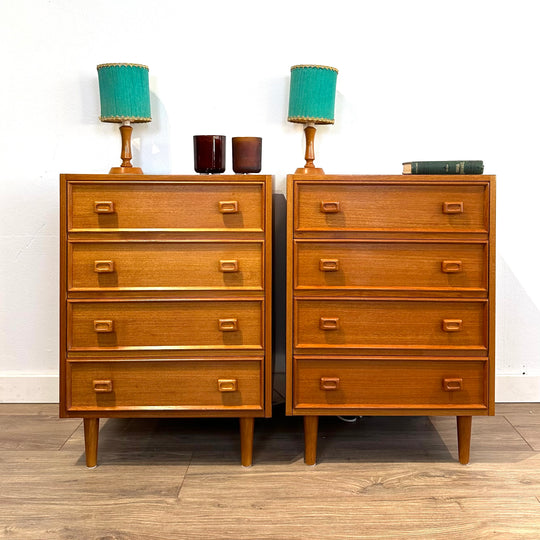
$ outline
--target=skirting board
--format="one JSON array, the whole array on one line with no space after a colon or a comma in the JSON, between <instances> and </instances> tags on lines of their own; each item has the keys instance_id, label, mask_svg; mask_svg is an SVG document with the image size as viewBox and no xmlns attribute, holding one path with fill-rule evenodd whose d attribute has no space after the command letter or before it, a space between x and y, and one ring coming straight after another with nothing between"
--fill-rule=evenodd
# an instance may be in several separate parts
<instances>
[{"instance_id":1,"label":"skirting board","mask_svg":"<svg viewBox=\"0 0 540 540\"><path fill-rule=\"evenodd\" d=\"M49 371L14 371L0 371L0 403L57 403L59 400L59 376L57 370Z\"/></svg>"},{"instance_id":2,"label":"skirting board","mask_svg":"<svg viewBox=\"0 0 540 540\"><path fill-rule=\"evenodd\" d=\"M502 373L496 375L495 386L495 400L500 403L509 402L540 402L540 372L526 375L513 373Z\"/></svg>"},{"instance_id":3,"label":"skirting board","mask_svg":"<svg viewBox=\"0 0 540 540\"><path fill-rule=\"evenodd\" d=\"M54 371L25 372L21 371L2 371L0 375L0 403L58 403L59 384L58 373ZM495 394L497 402L540 402L540 373L532 375L500 374L496 375L496 389ZM276 374L275 385L279 380L279 374Z\"/></svg>"}]
</instances>

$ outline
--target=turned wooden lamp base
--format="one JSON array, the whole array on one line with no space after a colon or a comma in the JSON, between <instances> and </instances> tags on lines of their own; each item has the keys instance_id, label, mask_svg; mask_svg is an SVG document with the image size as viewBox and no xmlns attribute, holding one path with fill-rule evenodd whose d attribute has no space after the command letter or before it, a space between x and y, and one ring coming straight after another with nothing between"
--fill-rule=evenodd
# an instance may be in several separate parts
<instances>
[{"instance_id":1,"label":"turned wooden lamp base","mask_svg":"<svg viewBox=\"0 0 540 540\"><path fill-rule=\"evenodd\" d=\"M112 167L109 172L109 174L144 174L141 168L137 167L125 167L119 166L121 167Z\"/></svg>"},{"instance_id":2,"label":"turned wooden lamp base","mask_svg":"<svg viewBox=\"0 0 540 540\"><path fill-rule=\"evenodd\" d=\"M316 174L323 175L324 173L323 168L318 168L314 166L315 153L314 148L314 141L316 130L313 124L307 124L304 129L306 141L306 145L305 158L306 162L304 167L296 169L295 174L302 174L311 175Z\"/></svg>"},{"instance_id":3,"label":"turned wooden lamp base","mask_svg":"<svg viewBox=\"0 0 540 540\"><path fill-rule=\"evenodd\" d=\"M323 169L314 167L311 168L305 167L301 168L297 168L295 172L295 174L299 175L302 174L307 174L305 175L314 174L323 175L325 174Z\"/></svg>"},{"instance_id":4,"label":"turned wooden lamp base","mask_svg":"<svg viewBox=\"0 0 540 540\"><path fill-rule=\"evenodd\" d=\"M132 128L129 122L124 122L120 127L122 143L122 150L121 154L122 164L118 167L112 167L109 172L109 174L143 174L142 168L134 167L131 164L132 155L131 148L131 138Z\"/></svg>"}]
</instances>

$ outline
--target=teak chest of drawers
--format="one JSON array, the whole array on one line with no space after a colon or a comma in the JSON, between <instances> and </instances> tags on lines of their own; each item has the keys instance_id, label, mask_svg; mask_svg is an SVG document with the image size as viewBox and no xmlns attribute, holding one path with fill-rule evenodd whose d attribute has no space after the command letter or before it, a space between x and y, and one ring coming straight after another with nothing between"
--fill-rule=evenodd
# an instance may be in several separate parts
<instances>
[{"instance_id":1,"label":"teak chest of drawers","mask_svg":"<svg viewBox=\"0 0 540 540\"><path fill-rule=\"evenodd\" d=\"M469 462L471 415L494 415L495 177L486 175L464 176L360 176L290 175L288 179L287 370L287 415L304 415L305 463L315 464L318 415L456 415L460 463Z\"/></svg>"},{"instance_id":2,"label":"teak chest of drawers","mask_svg":"<svg viewBox=\"0 0 540 540\"><path fill-rule=\"evenodd\" d=\"M96 466L99 417L240 417L241 464L251 465L254 417L271 417L271 263L272 177L261 175L174 176L134 175L61 175L60 324L60 416L84 418L86 458L87 466Z\"/></svg>"}]
</instances>

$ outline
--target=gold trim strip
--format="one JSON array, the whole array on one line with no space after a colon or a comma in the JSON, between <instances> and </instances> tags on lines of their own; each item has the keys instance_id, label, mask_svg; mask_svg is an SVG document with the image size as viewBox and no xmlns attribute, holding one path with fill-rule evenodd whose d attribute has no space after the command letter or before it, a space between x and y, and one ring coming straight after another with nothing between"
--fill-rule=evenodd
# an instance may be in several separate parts
<instances>
[{"instance_id":1,"label":"gold trim strip","mask_svg":"<svg viewBox=\"0 0 540 540\"><path fill-rule=\"evenodd\" d=\"M140 64L130 63L106 63L97 65L98 70L105 67L118 66L138 67L143 68L147 70L149 70L148 66Z\"/></svg>"},{"instance_id":2,"label":"gold trim strip","mask_svg":"<svg viewBox=\"0 0 540 540\"><path fill-rule=\"evenodd\" d=\"M324 118L302 117L288 117L288 121L290 122L299 123L305 123L328 124L334 124L336 120L332 120Z\"/></svg>"},{"instance_id":3,"label":"gold trim strip","mask_svg":"<svg viewBox=\"0 0 540 540\"><path fill-rule=\"evenodd\" d=\"M321 65L295 65L291 67L291 72L293 69L302 68L312 68L325 69L329 70L334 71L337 73L339 73L338 69L333 67Z\"/></svg>"},{"instance_id":4,"label":"gold trim strip","mask_svg":"<svg viewBox=\"0 0 540 540\"><path fill-rule=\"evenodd\" d=\"M127 121L135 123L151 122L153 118L149 117L130 117L122 116L102 117L100 115L99 119L103 122L116 122L118 123Z\"/></svg>"}]
</instances>

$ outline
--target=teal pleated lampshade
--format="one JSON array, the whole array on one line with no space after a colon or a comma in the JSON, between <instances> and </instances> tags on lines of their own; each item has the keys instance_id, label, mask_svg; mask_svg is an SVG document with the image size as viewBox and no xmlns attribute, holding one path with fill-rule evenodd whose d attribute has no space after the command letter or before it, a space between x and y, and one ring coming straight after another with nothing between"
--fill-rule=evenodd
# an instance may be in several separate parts
<instances>
[{"instance_id":1,"label":"teal pleated lampshade","mask_svg":"<svg viewBox=\"0 0 540 540\"><path fill-rule=\"evenodd\" d=\"M295 65L291 69L288 121L299 123L334 124L334 112L337 76L338 70L332 67L316 65Z\"/></svg>"},{"instance_id":2,"label":"teal pleated lampshade","mask_svg":"<svg viewBox=\"0 0 540 540\"><path fill-rule=\"evenodd\" d=\"M101 110L100 120L104 122L150 122L151 118L148 67L140 64L121 63L113 64L109 63L97 65Z\"/></svg>"}]
</instances>

